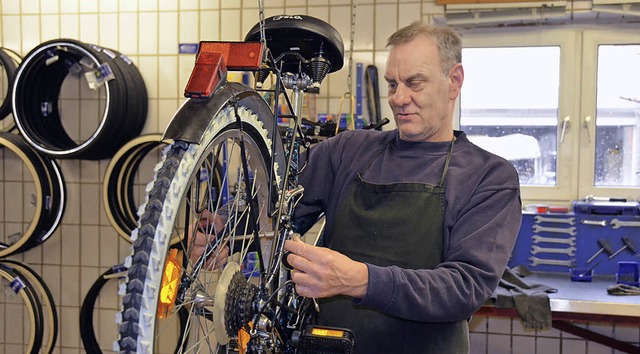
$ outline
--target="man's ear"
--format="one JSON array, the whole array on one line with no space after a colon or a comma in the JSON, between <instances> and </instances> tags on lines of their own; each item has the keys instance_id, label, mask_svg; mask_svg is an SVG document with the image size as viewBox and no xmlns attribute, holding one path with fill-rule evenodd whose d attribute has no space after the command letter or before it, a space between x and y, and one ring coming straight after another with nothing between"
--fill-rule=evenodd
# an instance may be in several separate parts
<instances>
[{"instance_id":1,"label":"man's ear","mask_svg":"<svg viewBox=\"0 0 640 354\"><path fill-rule=\"evenodd\" d=\"M449 76L451 84L449 90L450 99L455 100L458 96L461 90L462 85L464 80L464 70L462 64L458 63L453 66L450 70Z\"/></svg>"}]
</instances>

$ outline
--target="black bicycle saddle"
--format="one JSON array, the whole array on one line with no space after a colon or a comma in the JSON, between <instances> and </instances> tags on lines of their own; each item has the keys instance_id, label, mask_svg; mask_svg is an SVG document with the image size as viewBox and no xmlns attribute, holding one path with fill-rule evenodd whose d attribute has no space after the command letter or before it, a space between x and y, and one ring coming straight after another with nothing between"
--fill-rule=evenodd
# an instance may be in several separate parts
<instances>
[{"instance_id":1,"label":"black bicycle saddle","mask_svg":"<svg viewBox=\"0 0 640 354\"><path fill-rule=\"evenodd\" d=\"M330 61L329 73L342 69L344 62L344 45L341 37L337 30L329 24L319 19L304 15L277 15L265 19L264 27L266 44L275 59L284 53L293 52L298 54L306 60L320 57ZM245 41L260 41L260 23L257 23L248 33L245 37ZM289 68L285 67L284 70L297 71L295 67Z\"/></svg>"}]
</instances>

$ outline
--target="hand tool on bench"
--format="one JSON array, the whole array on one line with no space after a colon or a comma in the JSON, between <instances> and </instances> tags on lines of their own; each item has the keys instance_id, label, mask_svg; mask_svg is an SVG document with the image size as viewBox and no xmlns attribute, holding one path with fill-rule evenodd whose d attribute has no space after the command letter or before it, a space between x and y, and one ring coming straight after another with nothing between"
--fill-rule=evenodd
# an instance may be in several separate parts
<instances>
[{"instance_id":1,"label":"hand tool on bench","mask_svg":"<svg viewBox=\"0 0 640 354\"><path fill-rule=\"evenodd\" d=\"M605 227L607 226L607 221L605 220L581 220L580 223L584 225L600 226Z\"/></svg>"},{"instance_id":2,"label":"hand tool on bench","mask_svg":"<svg viewBox=\"0 0 640 354\"><path fill-rule=\"evenodd\" d=\"M532 245L531 250L531 254L544 253L565 254L569 256L574 256L576 251L576 247L570 246L572 247L564 248L553 248L541 247L536 245Z\"/></svg>"},{"instance_id":3,"label":"hand tool on bench","mask_svg":"<svg viewBox=\"0 0 640 354\"><path fill-rule=\"evenodd\" d=\"M570 225L574 225L575 223L575 217L562 218L552 217L546 217L538 215L537 214L534 218L534 219L536 223L565 223Z\"/></svg>"},{"instance_id":4,"label":"hand tool on bench","mask_svg":"<svg viewBox=\"0 0 640 354\"><path fill-rule=\"evenodd\" d=\"M565 233L569 235L574 236L577 234L576 227L574 226L567 228L545 227L536 224L532 226L534 233L546 232L559 233Z\"/></svg>"},{"instance_id":5,"label":"hand tool on bench","mask_svg":"<svg viewBox=\"0 0 640 354\"><path fill-rule=\"evenodd\" d=\"M615 218L611 220L610 224L613 229L617 229L621 227L640 227L640 221L628 221L620 220L616 218Z\"/></svg>"},{"instance_id":6,"label":"hand tool on bench","mask_svg":"<svg viewBox=\"0 0 640 354\"><path fill-rule=\"evenodd\" d=\"M591 262L600 254L604 251L609 255L613 254L614 252L613 248L612 247L606 239L600 239L596 242L602 247L599 250L586 261L587 264Z\"/></svg>"},{"instance_id":7,"label":"hand tool on bench","mask_svg":"<svg viewBox=\"0 0 640 354\"><path fill-rule=\"evenodd\" d=\"M575 246L576 244L576 238L574 237L565 238L559 237L545 237L537 235L533 235L531 238L533 243L537 244L538 243L547 243L562 244L566 244L570 246Z\"/></svg>"},{"instance_id":8,"label":"hand tool on bench","mask_svg":"<svg viewBox=\"0 0 640 354\"><path fill-rule=\"evenodd\" d=\"M540 265L553 265L558 266L573 267L575 263L574 259L566 260L548 259L540 258L535 256L531 256L529 259L533 267Z\"/></svg>"},{"instance_id":9,"label":"hand tool on bench","mask_svg":"<svg viewBox=\"0 0 640 354\"><path fill-rule=\"evenodd\" d=\"M621 248L608 257L611 259L623 251L628 248L633 253L635 254L638 250L634 242L629 237L626 236L622 237L623 242L625 245Z\"/></svg>"}]
</instances>

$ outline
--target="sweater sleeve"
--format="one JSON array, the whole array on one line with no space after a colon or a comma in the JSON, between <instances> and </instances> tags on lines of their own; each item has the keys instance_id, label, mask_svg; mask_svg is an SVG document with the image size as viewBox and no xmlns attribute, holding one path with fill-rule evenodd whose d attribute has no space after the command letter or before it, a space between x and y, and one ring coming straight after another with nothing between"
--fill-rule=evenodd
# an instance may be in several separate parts
<instances>
[{"instance_id":1,"label":"sweater sleeve","mask_svg":"<svg viewBox=\"0 0 640 354\"><path fill-rule=\"evenodd\" d=\"M452 222L445 222L445 247L443 251L443 262L434 269L403 269L395 266L383 267L368 264L369 274L369 288L364 298L354 300L356 304L377 309L390 315L410 320L429 322L447 322L467 319L482 305L495 289L512 251L520 225L521 215L521 205L517 174L511 165L504 161L503 167L482 179L482 183L473 190L465 205L459 208ZM466 187L460 187L460 192L464 191Z\"/></svg>"}]
</instances>

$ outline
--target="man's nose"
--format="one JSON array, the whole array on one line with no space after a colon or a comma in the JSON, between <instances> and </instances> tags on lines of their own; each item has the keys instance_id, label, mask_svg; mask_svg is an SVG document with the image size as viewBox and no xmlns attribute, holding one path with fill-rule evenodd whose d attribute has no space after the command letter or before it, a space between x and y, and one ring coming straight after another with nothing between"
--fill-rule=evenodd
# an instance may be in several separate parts
<instances>
[{"instance_id":1,"label":"man's nose","mask_svg":"<svg viewBox=\"0 0 640 354\"><path fill-rule=\"evenodd\" d=\"M391 102L394 106L402 106L409 103L411 100L411 96L410 92L406 86L402 85L398 85L394 93L390 94L390 98Z\"/></svg>"}]
</instances>

